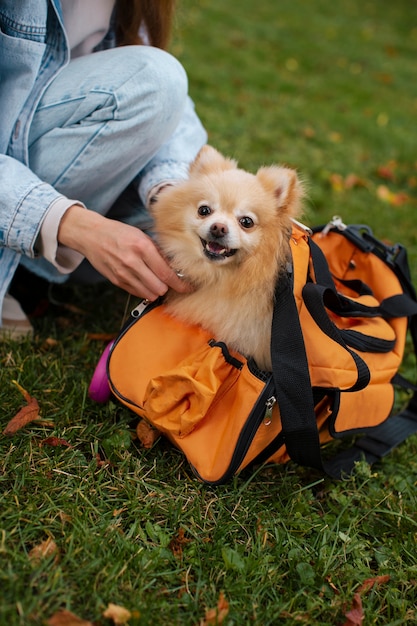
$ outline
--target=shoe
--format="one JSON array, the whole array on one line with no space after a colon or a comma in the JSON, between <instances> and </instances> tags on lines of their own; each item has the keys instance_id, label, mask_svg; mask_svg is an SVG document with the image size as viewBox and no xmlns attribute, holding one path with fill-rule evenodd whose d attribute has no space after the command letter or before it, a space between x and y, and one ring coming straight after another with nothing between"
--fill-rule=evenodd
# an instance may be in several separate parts
<instances>
[{"instance_id":1,"label":"shoe","mask_svg":"<svg viewBox=\"0 0 417 626\"><path fill-rule=\"evenodd\" d=\"M32 338L34 331L30 322L18 301L9 294L6 294L4 299L1 319L3 320L0 329L0 341L7 339L18 340L22 340L26 338Z\"/></svg>"},{"instance_id":2,"label":"shoe","mask_svg":"<svg viewBox=\"0 0 417 626\"><path fill-rule=\"evenodd\" d=\"M46 312L49 306L48 294L50 283L34 274L21 265L19 265L9 286L8 291L9 295L17 300L25 314L31 317L42 317Z\"/></svg>"}]
</instances>

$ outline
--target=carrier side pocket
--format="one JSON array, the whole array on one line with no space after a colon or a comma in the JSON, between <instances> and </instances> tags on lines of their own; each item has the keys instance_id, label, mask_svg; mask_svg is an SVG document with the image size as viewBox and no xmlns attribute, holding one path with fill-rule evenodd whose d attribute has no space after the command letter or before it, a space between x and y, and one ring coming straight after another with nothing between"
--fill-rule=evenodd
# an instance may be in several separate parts
<instances>
[{"instance_id":1,"label":"carrier side pocket","mask_svg":"<svg viewBox=\"0 0 417 626\"><path fill-rule=\"evenodd\" d=\"M214 402L219 400L221 396L235 381L243 364L236 357L231 358L226 346L220 343L209 342L196 352L188 356L174 368L151 379L147 386L144 399L144 407L147 419L162 432L181 437L187 436L205 416Z\"/></svg>"}]
</instances>

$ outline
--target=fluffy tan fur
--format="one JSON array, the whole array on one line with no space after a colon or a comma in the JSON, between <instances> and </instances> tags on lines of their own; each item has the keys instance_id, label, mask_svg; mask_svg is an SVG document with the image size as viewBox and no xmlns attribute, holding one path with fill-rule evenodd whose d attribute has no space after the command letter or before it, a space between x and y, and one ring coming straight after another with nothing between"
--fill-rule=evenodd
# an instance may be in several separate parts
<instances>
[{"instance_id":1,"label":"fluffy tan fur","mask_svg":"<svg viewBox=\"0 0 417 626\"><path fill-rule=\"evenodd\" d=\"M165 190L159 196L153 208L158 245L173 267L193 285L194 291L185 295L170 291L167 295L167 308L171 314L187 322L200 325L211 332L216 340L224 341L229 347L253 358L260 369L271 370L270 343L274 288L280 272L286 265L289 253L289 237L291 230L291 219L299 214L302 188L295 170L279 166L263 167L254 175L238 168L236 162L223 156L210 146L204 146L190 168L189 179Z\"/></svg>"}]
</instances>

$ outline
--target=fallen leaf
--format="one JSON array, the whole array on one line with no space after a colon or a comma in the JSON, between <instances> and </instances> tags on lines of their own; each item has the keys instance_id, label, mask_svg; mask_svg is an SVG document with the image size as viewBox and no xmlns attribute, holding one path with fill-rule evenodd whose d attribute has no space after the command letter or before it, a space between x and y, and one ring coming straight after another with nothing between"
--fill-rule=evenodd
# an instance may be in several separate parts
<instances>
[{"instance_id":1,"label":"fallen leaf","mask_svg":"<svg viewBox=\"0 0 417 626\"><path fill-rule=\"evenodd\" d=\"M114 509L113 512L113 517L117 517L121 515L123 513L129 509L127 507L123 507L119 509Z\"/></svg>"},{"instance_id":2,"label":"fallen leaf","mask_svg":"<svg viewBox=\"0 0 417 626\"><path fill-rule=\"evenodd\" d=\"M56 428L56 423L52 421L40 418L35 420L36 421L36 425L43 428Z\"/></svg>"},{"instance_id":3,"label":"fallen leaf","mask_svg":"<svg viewBox=\"0 0 417 626\"><path fill-rule=\"evenodd\" d=\"M390 202L391 200L392 194L387 186L383 185L379 185L377 188L376 193L378 198L386 202Z\"/></svg>"},{"instance_id":4,"label":"fallen leaf","mask_svg":"<svg viewBox=\"0 0 417 626\"><path fill-rule=\"evenodd\" d=\"M389 57L395 57L399 55L398 49L393 46L389 44L388 44L386 45L385 46L385 51Z\"/></svg>"},{"instance_id":5,"label":"fallen leaf","mask_svg":"<svg viewBox=\"0 0 417 626\"><path fill-rule=\"evenodd\" d=\"M182 558L183 550L183 546L190 542L192 540L185 537L185 532L183 528L180 528L176 536L172 539L168 545L168 547L172 552L174 556L178 558Z\"/></svg>"},{"instance_id":6,"label":"fallen leaf","mask_svg":"<svg viewBox=\"0 0 417 626\"><path fill-rule=\"evenodd\" d=\"M358 593L361 594L361 593L369 591L374 585L378 585L387 583L390 579L390 575L380 575L375 577L367 579L366 579L358 589Z\"/></svg>"},{"instance_id":7,"label":"fallen leaf","mask_svg":"<svg viewBox=\"0 0 417 626\"><path fill-rule=\"evenodd\" d=\"M366 181L362 178L353 173L347 175L344 181L344 182L345 189L351 189L357 187L366 187L367 185Z\"/></svg>"},{"instance_id":8,"label":"fallen leaf","mask_svg":"<svg viewBox=\"0 0 417 626\"><path fill-rule=\"evenodd\" d=\"M136 427L136 433L138 438L142 444L144 448L149 449L151 448L160 436L160 432L151 426L149 423L142 419L139 422Z\"/></svg>"},{"instance_id":9,"label":"fallen leaf","mask_svg":"<svg viewBox=\"0 0 417 626\"><path fill-rule=\"evenodd\" d=\"M72 517L66 513L62 511L59 511L59 516L62 524L65 525L65 523L72 521Z\"/></svg>"},{"instance_id":10,"label":"fallen leaf","mask_svg":"<svg viewBox=\"0 0 417 626\"><path fill-rule=\"evenodd\" d=\"M55 338L49 337L45 339L41 347L41 349L46 349L53 348L59 345L59 342Z\"/></svg>"},{"instance_id":11,"label":"fallen leaf","mask_svg":"<svg viewBox=\"0 0 417 626\"><path fill-rule=\"evenodd\" d=\"M58 548L54 540L50 537L45 540L31 549L28 555L29 560L35 565L44 559L49 557L55 555L54 561L57 562L59 555Z\"/></svg>"},{"instance_id":12,"label":"fallen leaf","mask_svg":"<svg viewBox=\"0 0 417 626\"><path fill-rule=\"evenodd\" d=\"M410 197L407 193L403 192L399 192L395 194L394 193L392 204L395 206L401 206L405 204L410 201Z\"/></svg>"},{"instance_id":13,"label":"fallen leaf","mask_svg":"<svg viewBox=\"0 0 417 626\"><path fill-rule=\"evenodd\" d=\"M116 605L110 602L106 610L103 614L103 617L113 620L114 624L117 626L121 626L127 623L131 616L131 612L123 607Z\"/></svg>"},{"instance_id":14,"label":"fallen leaf","mask_svg":"<svg viewBox=\"0 0 417 626\"><path fill-rule=\"evenodd\" d=\"M74 327L73 320L70 319L62 316L56 316L55 321L60 328L65 329L72 328Z\"/></svg>"},{"instance_id":15,"label":"fallen leaf","mask_svg":"<svg viewBox=\"0 0 417 626\"><path fill-rule=\"evenodd\" d=\"M95 626L92 622L84 620L73 613L65 609L59 611L46 621L47 626Z\"/></svg>"},{"instance_id":16,"label":"fallen leaf","mask_svg":"<svg viewBox=\"0 0 417 626\"><path fill-rule=\"evenodd\" d=\"M393 181L395 178L395 173L394 171L396 166L397 165L393 162L388 163L388 164L380 166L377 169L377 175L381 178L387 180Z\"/></svg>"},{"instance_id":17,"label":"fallen leaf","mask_svg":"<svg viewBox=\"0 0 417 626\"><path fill-rule=\"evenodd\" d=\"M309 127L305 127L302 132L305 138L313 138L316 134L315 130L313 128Z\"/></svg>"},{"instance_id":18,"label":"fallen leaf","mask_svg":"<svg viewBox=\"0 0 417 626\"><path fill-rule=\"evenodd\" d=\"M344 190L344 182L343 177L339 174L334 173L330 175L329 179L332 189L337 192L340 192Z\"/></svg>"},{"instance_id":19,"label":"fallen leaf","mask_svg":"<svg viewBox=\"0 0 417 626\"><path fill-rule=\"evenodd\" d=\"M400 206L404 204L409 201L409 196L404 192L400 192L396 193L391 191L387 186L383 185L379 185L376 190L376 194L379 199L390 204L394 206Z\"/></svg>"},{"instance_id":20,"label":"fallen leaf","mask_svg":"<svg viewBox=\"0 0 417 626\"><path fill-rule=\"evenodd\" d=\"M99 453L96 453L95 457L96 459L97 466L98 468L107 467L111 467L114 465L107 459L102 459Z\"/></svg>"},{"instance_id":21,"label":"fallen leaf","mask_svg":"<svg viewBox=\"0 0 417 626\"><path fill-rule=\"evenodd\" d=\"M329 181L331 186L334 191L339 192L359 187L367 188L367 184L366 180L353 173L348 174L346 177L336 173L334 173L329 176Z\"/></svg>"},{"instance_id":22,"label":"fallen leaf","mask_svg":"<svg viewBox=\"0 0 417 626\"><path fill-rule=\"evenodd\" d=\"M326 577L326 579L327 583L336 595L340 595L340 591L332 581L330 576Z\"/></svg>"},{"instance_id":23,"label":"fallen leaf","mask_svg":"<svg viewBox=\"0 0 417 626\"><path fill-rule=\"evenodd\" d=\"M108 342L112 341L118 336L114 333L88 333L87 338L94 341L99 341Z\"/></svg>"},{"instance_id":24,"label":"fallen leaf","mask_svg":"<svg viewBox=\"0 0 417 626\"><path fill-rule=\"evenodd\" d=\"M39 418L39 405L37 400L33 397L16 381L12 381L17 387L22 394L27 403L27 405L23 407L18 412L9 422L3 432L4 435L12 435L29 423Z\"/></svg>"},{"instance_id":25,"label":"fallen leaf","mask_svg":"<svg viewBox=\"0 0 417 626\"><path fill-rule=\"evenodd\" d=\"M62 303L62 308L72 313L79 315L85 316L87 312L83 309L73 304L69 303Z\"/></svg>"},{"instance_id":26,"label":"fallen leaf","mask_svg":"<svg viewBox=\"0 0 417 626\"><path fill-rule=\"evenodd\" d=\"M200 622L200 626L216 626L222 624L224 620L227 616L229 611L229 603L225 598L223 592L221 592L216 607L206 611L205 619Z\"/></svg>"},{"instance_id":27,"label":"fallen leaf","mask_svg":"<svg viewBox=\"0 0 417 626\"><path fill-rule=\"evenodd\" d=\"M40 445L46 445L54 447L64 446L65 447L72 447L71 444L64 439L52 436L41 440Z\"/></svg>"},{"instance_id":28,"label":"fallen leaf","mask_svg":"<svg viewBox=\"0 0 417 626\"><path fill-rule=\"evenodd\" d=\"M390 74L381 72L376 75L377 80L382 83L385 84L391 84L393 80L393 76Z\"/></svg>"},{"instance_id":29,"label":"fallen leaf","mask_svg":"<svg viewBox=\"0 0 417 626\"><path fill-rule=\"evenodd\" d=\"M333 131L329 134L329 140L333 143L340 143L342 140L342 136L339 132Z\"/></svg>"},{"instance_id":30,"label":"fallen leaf","mask_svg":"<svg viewBox=\"0 0 417 626\"><path fill-rule=\"evenodd\" d=\"M359 593L355 593L352 604L351 610L346 613L345 616L347 618L343 626L361 626L363 622L364 617L362 603Z\"/></svg>"},{"instance_id":31,"label":"fallen leaf","mask_svg":"<svg viewBox=\"0 0 417 626\"><path fill-rule=\"evenodd\" d=\"M286 619L290 619L293 621L298 621L306 623L310 622L309 621L309 616L308 614L304 614L294 615L294 614L287 611L282 611L279 615L280 618Z\"/></svg>"}]
</instances>

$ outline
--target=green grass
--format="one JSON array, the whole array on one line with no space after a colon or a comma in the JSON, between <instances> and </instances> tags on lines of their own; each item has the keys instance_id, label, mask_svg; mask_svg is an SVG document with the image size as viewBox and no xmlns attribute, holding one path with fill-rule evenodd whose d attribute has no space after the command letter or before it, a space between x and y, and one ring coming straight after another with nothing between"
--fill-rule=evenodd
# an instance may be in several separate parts
<instances>
[{"instance_id":1,"label":"green grass","mask_svg":"<svg viewBox=\"0 0 417 626\"><path fill-rule=\"evenodd\" d=\"M372 469L361 463L352 478L338 483L292 464L245 472L225 486L210 488L197 482L182 455L164 441L148 452L139 448L131 436L135 416L114 401L102 406L88 400L87 386L104 343L90 338L92 332L117 332L124 310L125 296L111 288L58 288L56 298L79 307L82 311L55 310L36 322L36 340L32 343L0 345L0 395L2 428L24 403L13 379L39 400L42 417L54 426L29 425L13 437L1 437L0 474L0 625L38 626L63 607L100 626L112 623L101 616L110 601L133 611L129 625L175 624L197 626L223 593L230 607L224 625L297 625L320 626L344 624L356 593L360 591L366 626L417 623L417 453L417 440L414 436ZM338 213L348 222L369 223L377 236L403 242L408 247L415 281L417 277L416 187L417 183L415 57L417 38L416 8L411 0L383 1L341 0L253 1L187 0L181 3L172 49L188 69L192 97L209 132L211 143L252 171L273 161L296 166L308 187L305 222L318 225ZM29 556L31 549L50 537L56 542L58 552L35 563ZM72 447L49 447L41 442L52 435L66 440ZM367 591L359 590L366 579L387 576ZM407 350L405 370L415 377L414 360Z\"/></svg>"}]
</instances>

